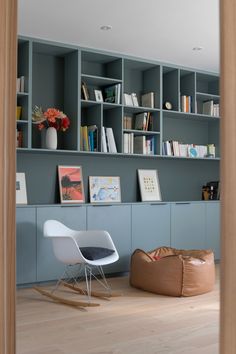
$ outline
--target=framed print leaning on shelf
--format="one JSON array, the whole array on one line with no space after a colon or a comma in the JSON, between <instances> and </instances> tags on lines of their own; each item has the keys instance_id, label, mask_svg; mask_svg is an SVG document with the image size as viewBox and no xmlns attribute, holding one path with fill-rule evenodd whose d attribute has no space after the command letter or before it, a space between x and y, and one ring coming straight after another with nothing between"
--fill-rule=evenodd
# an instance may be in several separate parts
<instances>
[{"instance_id":1,"label":"framed print leaning on shelf","mask_svg":"<svg viewBox=\"0 0 236 354\"><path fill-rule=\"evenodd\" d=\"M89 176L90 203L106 203L121 202L120 178L121 177L107 176Z\"/></svg>"},{"instance_id":2,"label":"framed print leaning on shelf","mask_svg":"<svg viewBox=\"0 0 236 354\"><path fill-rule=\"evenodd\" d=\"M95 88L94 92L96 101L99 102L103 102L103 98L102 91L100 90L96 90Z\"/></svg>"},{"instance_id":3,"label":"framed print leaning on shelf","mask_svg":"<svg viewBox=\"0 0 236 354\"><path fill-rule=\"evenodd\" d=\"M80 166L58 166L59 190L60 188L60 199L61 203L82 203L85 201L84 192L82 172L82 167Z\"/></svg>"},{"instance_id":4,"label":"framed print leaning on shelf","mask_svg":"<svg viewBox=\"0 0 236 354\"><path fill-rule=\"evenodd\" d=\"M25 173L16 173L16 204L27 204L27 195L26 186Z\"/></svg>"},{"instance_id":5,"label":"framed print leaning on shelf","mask_svg":"<svg viewBox=\"0 0 236 354\"><path fill-rule=\"evenodd\" d=\"M141 199L143 201L162 201L158 175L158 174L157 170L145 170L139 169L138 172L139 185L140 189Z\"/></svg>"}]
</instances>

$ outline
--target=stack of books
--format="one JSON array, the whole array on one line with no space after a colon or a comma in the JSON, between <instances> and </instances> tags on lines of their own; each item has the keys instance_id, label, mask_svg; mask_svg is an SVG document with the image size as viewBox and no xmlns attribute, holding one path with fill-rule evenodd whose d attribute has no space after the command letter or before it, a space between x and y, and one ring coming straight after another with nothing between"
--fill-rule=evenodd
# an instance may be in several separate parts
<instances>
[{"instance_id":1,"label":"stack of books","mask_svg":"<svg viewBox=\"0 0 236 354\"><path fill-rule=\"evenodd\" d=\"M219 117L220 113L220 107L219 103L214 103L214 101L212 100L208 100L210 101L203 102L203 111L202 113L206 115L214 116L215 117Z\"/></svg>"}]
</instances>

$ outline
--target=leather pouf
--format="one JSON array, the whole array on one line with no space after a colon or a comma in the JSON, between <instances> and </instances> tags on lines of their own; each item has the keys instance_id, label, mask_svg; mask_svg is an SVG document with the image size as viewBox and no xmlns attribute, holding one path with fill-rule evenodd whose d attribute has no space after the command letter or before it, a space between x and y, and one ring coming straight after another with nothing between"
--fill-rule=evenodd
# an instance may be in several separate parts
<instances>
[{"instance_id":1,"label":"leather pouf","mask_svg":"<svg viewBox=\"0 0 236 354\"><path fill-rule=\"evenodd\" d=\"M147 253L139 249L135 250L131 258L130 283L133 286L137 288L159 294L173 296L191 296L206 293L213 290L215 282L215 272L214 255L211 250L179 250L167 247L161 247Z\"/></svg>"}]
</instances>

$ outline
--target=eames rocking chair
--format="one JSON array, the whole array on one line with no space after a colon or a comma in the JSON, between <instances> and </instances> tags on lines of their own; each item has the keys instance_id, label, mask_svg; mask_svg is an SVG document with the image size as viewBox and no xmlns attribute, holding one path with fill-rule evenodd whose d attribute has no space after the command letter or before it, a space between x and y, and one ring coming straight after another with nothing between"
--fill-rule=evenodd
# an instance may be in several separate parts
<instances>
[{"instance_id":1,"label":"eames rocking chair","mask_svg":"<svg viewBox=\"0 0 236 354\"><path fill-rule=\"evenodd\" d=\"M52 239L53 250L57 259L65 264L65 269L62 275L59 279L54 289L50 292L38 287L33 288L43 295L47 296L55 300L66 304L85 307L92 306L97 306L100 304L91 302L91 296L102 298L106 298L117 295L111 293L111 289L107 282L103 271L102 266L116 262L119 258L118 253L109 233L103 230L77 231L69 228L60 222L55 220L47 220L44 224L44 236ZM74 301L65 299L54 294L60 284L61 284L81 294L88 296L88 301ZM91 280L93 276L106 290L106 292L94 292L91 288ZM86 282L86 289L79 288L79 281L84 278ZM93 273L93 268L97 268L99 276ZM76 274L74 268L78 266L78 271Z\"/></svg>"}]
</instances>

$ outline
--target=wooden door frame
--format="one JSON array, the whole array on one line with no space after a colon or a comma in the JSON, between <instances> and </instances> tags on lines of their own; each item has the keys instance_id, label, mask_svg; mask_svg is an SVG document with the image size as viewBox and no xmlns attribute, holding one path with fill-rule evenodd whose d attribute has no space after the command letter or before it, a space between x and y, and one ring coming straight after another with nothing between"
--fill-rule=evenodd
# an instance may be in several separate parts
<instances>
[{"instance_id":1,"label":"wooden door frame","mask_svg":"<svg viewBox=\"0 0 236 354\"><path fill-rule=\"evenodd\" d=\"M16 78L17 38L17 0L0 0L0 137L0 353L5 354L16 354L15 311L15 199L15 128ZM221 149L222 153L221 166L221 184L222 188L221 209L221 295L220 327L220 354L234 354L236 350L236 279L235 275L236 263L236 218L235 214L236 196L235 184L236 178L236 107L235 103L236 93L236 7L235 0L220 0L221 56Z\"/></svg>"},{"instance_id":2,"label":"wooden door frame","mask_svg":"<svg viewBox=\"0 0 236 354\"><path fill-rule=\"evenodd\" d=\"M15 118L16 110L16 81L17 43L17 0L0 0L0 354L15 354L16 349L15 316L15 253L15 198L16 154L15 150L16 140L16 122Z\"/></svg>"}]
</instances>

